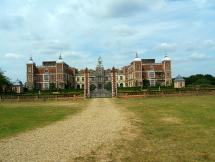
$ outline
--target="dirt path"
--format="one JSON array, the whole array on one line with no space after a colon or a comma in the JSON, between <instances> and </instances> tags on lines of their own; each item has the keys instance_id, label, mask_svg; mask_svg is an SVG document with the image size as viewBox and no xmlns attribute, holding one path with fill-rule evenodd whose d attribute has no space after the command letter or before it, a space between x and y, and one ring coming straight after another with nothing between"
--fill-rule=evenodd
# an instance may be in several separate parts
<instances>
[{"instance_id":1,"label":"dirt path","mask_svg":"<svg viewBox=\"0 0 215 162\"><path fill-rule=\"evenodd\" d=\"M120 110L121 109L116 108L111 99L92 99L87 109L81 113L66 119L66 120L55 123L48 126L24 133L12 138L6 139L0 141L0 162L13 161L21 161L19 162L28 161L37 161L41 162L54 161L60 162L61 161L73 161L74 158L88 154L102 145L112 142L120 137L120 131L121 131L128 126L127 120L125 116Z\"/></svg>"}]
</instances>

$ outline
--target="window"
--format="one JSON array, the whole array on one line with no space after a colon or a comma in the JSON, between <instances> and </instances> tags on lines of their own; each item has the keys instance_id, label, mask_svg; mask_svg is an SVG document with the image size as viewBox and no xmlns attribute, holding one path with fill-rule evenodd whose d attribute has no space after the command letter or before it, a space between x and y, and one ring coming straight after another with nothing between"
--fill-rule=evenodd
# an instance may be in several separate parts
<instances>
[{"instance_id":1,"label":"window","mask_svg":"<svg viewBox=\"0 0 215 162\"><path fill-rule=\"evenodd\" d=\"M80 81L80 77L77 77L77 82L79 82Z\"/></svg>"},{"instance_id":2,"label":"window","mask_svg":"<svg viewBox=\"0 0 215 162\"><path fill-rule=\"evenodd\" d=\"M139 63L138 65L137 63L136 68L137 71L141 70L141 67Z\"/></svg>"},{"instance_id":3,"label":"window","mask_svg":"<svg viewBox=\"0 0 215 162\"><path fill-rule=\"evenodd\" d=\"M38 82L36 85L36 89L40 89L40 84Z\"/></svg>"},{"instance_id":4,"label":"window","mask_svg":"<svg viewBox=\"0 0 215 162\"><path fill-rule=\"evenodd\" d=\"M135 78L141 78L141 73L140 72L136 72L135 74Z\"/></svg>"},{"instance_id":5,"label":"window","mask_svg":"<svg viewBox=\"0 0 215 162\"><path fill-rule=\"evenodd\" d=\"M123 76L120 76L120 80L122 81L123 80Z\"/></svg>"},{"instance_id":6,"label":"window","mask_svg":"<svg viewBox=\"0 0 215 162\"><path fill-rule=\"evenodd\" d=\"M52 81L55 81L56 80L56 76L52 76Z\"/></svg>"},{"instance_id":7,"label":"window","mask_svg":"<svg viewBox=\"0 0 215 162\"><path fill-rule=\"evenodd\" d=\"M49 76L50 75L46 74L44 76L44 81L49 81Z\"/></svg>"},{"instance_id":8,"label":"window","mask_svg":"<svg viewBox=\"0 0 215 162\"><path fill-rule=\"evenodd\" d=\"M63 79L62 75L58 75L58 79L59 81L63 80Z\"/></svg>"},{"instance_id":9,"label":"window","mask_svg":"<svg viewBox=\"0 0 215 162\"><path fill-rule=\"evenodd\" d=\"M62 69L62 67L58 66L58 69L57 69L60 74L63 70Z\"/></svg>"},{"instance_id":10,"label":"window","mask_svg":"<svg viewBox=\"0 0 215 162\"><path fill-rule=\"evenodd\" d=\"M28 67L28 72L31 73L32 72L32 68L30 67Z\"/></svg>"},{"instance_id":11,"label":"window","mask_svg":"<svg viewBox=\"0 0 215 162\"><path fill-rule=\"evenodd\" d=\"M148 71L148 78L155 78L155 72L154 71L150 71L149 73Z\"/></svg>"},{"instance_id":12,"label":"window","mask_svg":"<svg viewBox=\"0 0 215 162\"><path fill-rule=\"evenodd\" d=\"M28 77L28 81L32 82L30 81L32 81L32 76L30 74Z\"/></svg>"},{"instance_id":13,"label":"window","mask_svg":"<svg viewBox=\"0 0 215 162\"><path fill-rule=\"evenodd\" d=\"M49 89L49 83L45 83L44 85L44 89L47 90Z\"/></svg>"},{"instance_id":14,"label":"window","mask_svg":"<svg viewBox=\"0 0 215 162\"><path fill-rule=\"evenodd\" d=\"M170 77L170 73L168 71L166 74L166 77L170 78L168 77Z\"/></svg>"},{"instance_id":15,"label":"window","mask_svg":"<svg viewBox=\"0 0 215 162\"><path fill-rule=\"evenodd\" d=\"M38 74L36 77L35 75L35 78L36 82L40 82L40 78Z\"/></svg>"},{"instance_id":16,"label":"window","mask_svg":"<svg viewBox=\"0 0 215 162\"><path fill-rule=\"evenodd\" d=\"M82 77L82 81L84 81L84 77Z\"/></svg>"},{"instance_id":17,"label":"window","mask_svg":"<svg viewBox=\"0 0 215 162\"><path fill-rule=\"evenodd\" d=\"M35 81L38 82L40 82L40 75L36 75L35 77Z\"/></svg>"},{"instance_id":18,"label":"window","mask_svg":"<svg viewBox=\"0 0 215 162\"><path fill-rule=\"evenodd\" d=\"M155 80L149 80L150 82L150 86L155 86L156 84Z\"/></svg>"}]
</instances>

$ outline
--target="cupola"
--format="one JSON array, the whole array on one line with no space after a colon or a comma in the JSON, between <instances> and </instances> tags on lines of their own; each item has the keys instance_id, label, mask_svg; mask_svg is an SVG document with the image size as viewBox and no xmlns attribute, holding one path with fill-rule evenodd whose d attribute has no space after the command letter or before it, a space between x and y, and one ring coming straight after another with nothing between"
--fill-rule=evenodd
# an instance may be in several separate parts
<instances>
[{"instance_id":1,"label":"cupola","mask_svg":"<svg viewBox=\"0 0 215 162\"><path fill-rule=\"evenodd\" d=\"M143 59L139 58L138 53L136 53L136 56L134 60L133 59L134 62L141 61Z\"/></svg>"},{"instance_id":2,"label":"cupola","mask_svg":"<svg viewBox=\"0 0 215 162\"><path fill-rule=\"evenodd\" d=\"M171 61L171 59L166 55L163 60L164 61Z\"/></svg>"},{"instance_id":3,"label":"cupola","mask_svg":"<svg viewBox=\"0 0 215 162\"><path fill-rule=\"evenodd\" d=\"M32 56L31 56L28 62L28 64L34 64Z\"/></svg>"},{"instance_id":4,"label":"cupola","mask_svg":"<svg viewBox=\"0 0 215 162\"><path fill-rule=\"evenodd\" d=\"M60 53L59 59L55 62L59 64L63 63L63 60L61 55Z\"/></svg>"}]
</instances>

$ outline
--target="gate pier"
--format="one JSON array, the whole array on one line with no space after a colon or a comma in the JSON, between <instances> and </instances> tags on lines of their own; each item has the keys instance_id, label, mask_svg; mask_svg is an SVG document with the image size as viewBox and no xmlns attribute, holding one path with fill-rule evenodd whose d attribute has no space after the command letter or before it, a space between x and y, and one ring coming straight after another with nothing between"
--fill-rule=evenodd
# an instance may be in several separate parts
<instances>
[{"instance_id":1,"label":"gate pier","mask_svg":"<svg viewBox=\"0 0 215 162\"><path fill-rule=\"evenodd\" d=\"M90 96L90 84L89 75L89 71L87 67L84 72L84 78L85 76L84 81L84 96L85 98L89 98Z\"/></svg>"},{"instance_id":2,"label":"gate pier","mask_svg":"<svg viewBox=\"0 0 215 162\"><path fill-rule=\"evenodd\" d=\"M116 76L117 70L116 71L115 67L113 67L111 72L112 74L111 73L112 79L112 97L117 97L117 74Z\"/></svg>"}]
</instances>

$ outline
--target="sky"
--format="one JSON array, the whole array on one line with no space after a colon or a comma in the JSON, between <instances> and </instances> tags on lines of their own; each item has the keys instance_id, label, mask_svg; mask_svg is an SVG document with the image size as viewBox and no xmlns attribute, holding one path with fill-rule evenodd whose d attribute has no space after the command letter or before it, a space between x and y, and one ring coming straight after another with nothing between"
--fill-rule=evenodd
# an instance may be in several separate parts
<instances>
[{"instance_id":1,"label":"sky","mask_svg":"<svg viewBox=\"0 0 215 162\"><path fill-rule=\"evenodd\" d=\"M43 61L50 61L57 60L61 52L64 61L71 66L81 69L86 67L95 68L97 59L100 55L102 58L105 69L114 66L118 68L129 64L135 57L136 51L142 59L153 58L159 63L167 54L171 59L172 63L173 77L179 74L183 76L187 76L198 73L215 75L215 0L0 0L0 69L13 81L19 79L24 82L26 81L26 65L31 55L36 65L41 65Z\"/></svg>"}]
</instances>

